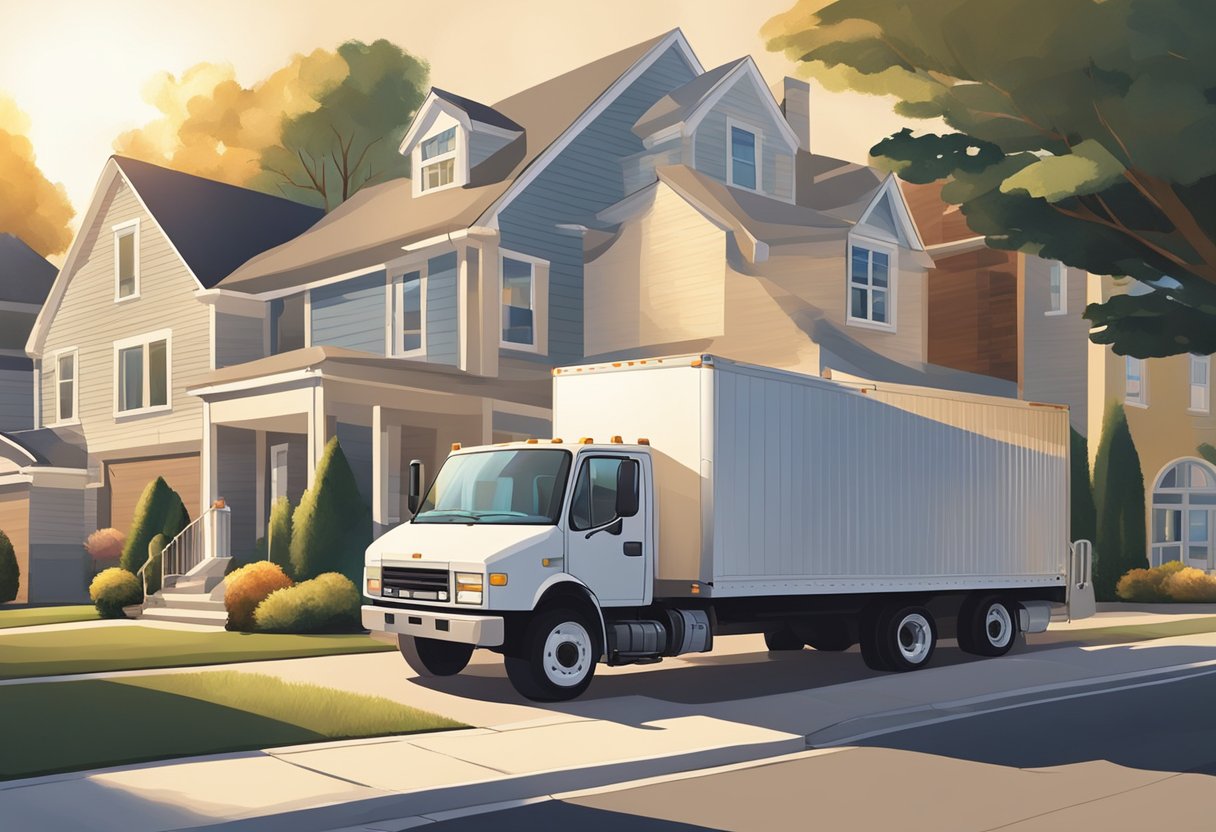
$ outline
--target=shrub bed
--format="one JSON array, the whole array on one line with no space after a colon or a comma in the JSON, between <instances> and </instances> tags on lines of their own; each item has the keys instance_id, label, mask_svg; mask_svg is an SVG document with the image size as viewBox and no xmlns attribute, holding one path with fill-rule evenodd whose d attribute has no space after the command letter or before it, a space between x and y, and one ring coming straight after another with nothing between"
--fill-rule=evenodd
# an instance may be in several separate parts
<instances>
[{"instance_id":1,"label":"shrub bed","mask_svg":"<svg viewBox=\"0 0 1216 832\"><path fill-rule=\"evenodd\" d=\"M89 588L89 595L102 618L124 618L123 608L141 602L143 597L141 584L134 574L120 567L111 567L100 572L92 581Z\"/></svg>"},{"instance_id":2,"label":"shrub bed","mask_svg":"<svg viewBox=\"0 0 1216 832\"><path fill-rule=\"evenodd\" d=\"M261 561L238 568L226 576L224 602L229 616L227 626L228 630L251 631L255 628L254 612L263 601L274 592L291 587L293 582L278 565L267 561Z\"/></svg>"},{"instance_id":3,"label":"shrub bed","mask_svg":"<svg viewBox=\"0 0 1216 832\"><path fill-rule=\"evenodd\" d=\"M324 573L311 580L272 593L259 604L255 612L257 629L264 632L295 633L349 632L360 628L359 612L360 596L355 584L339 573Z\"/></svg>"},{"instance_id":4,"label":"shrub bed","mask_svg":"<svg viewBox=\"0 0 1216 832\"><path fill-rule=\"evenodd\" d=\"M1181 602L1185 603L1216 602L1216 576L1208 574L1201 570L1189 567L1177 561L1172 561L1150 569L1133 569L1121 577L1116 588L1117 595L1123 600L1138 602Z\"/></svg>"}]
</instances>

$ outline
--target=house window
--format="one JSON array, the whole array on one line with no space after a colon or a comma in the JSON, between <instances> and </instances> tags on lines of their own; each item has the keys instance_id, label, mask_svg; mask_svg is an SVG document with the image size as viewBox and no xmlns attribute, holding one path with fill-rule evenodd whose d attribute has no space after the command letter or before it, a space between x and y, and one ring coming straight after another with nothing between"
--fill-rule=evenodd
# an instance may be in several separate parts
<instances>
[{"instance_id":1,"label":"house window","mask_svg":"<svg viewBox=\"0 0 1216 832\"><path fill-rule=\"evenodd\" d=\"M139 297L139 259L138 255L139 223L138 220L113 227L115 256L115 296L117 301Z\"/></svg>"},{"instance_id":2,"label":"house window","mask_svg":"<svg viewBox=\"0 0 1216 832\"><path fill-rule=\"evenodd\" d=\"M1067 313L1067 275L1063 264L1059 262L1053 262L1050 267L1049 278L1049 294L1046 315L1062 315Z\"/></svg>"},{"instance_id":3,"label":"house window","mask_svg":"<svg viewBox=\"0 0 1216 832\"><path fill-rule=\"evenodd\" d=\"M1151 515L1151 565L1156 566L1172 561L1182 561L1185 565L1205 570L1213 568L1213 533L1216 529L1216 472L1204 460L1178 460L1163 471L1153 488Z\"/></svg>"},{"instance_id":4,"label":"house window","mask_svg":"<svg viewBox=\"0 0 1216 832\"><path fill-rule=\"evenodd\" d=\"M452 127L421 143L421 158L423 165L420 174L421 188L424 192L452 184L455 180L456 128Z\"/></svg>"},{"instance_id":5,"label":"house window","mask_svg":"<svg viewBox=\"0 0 1216 832\"><path fill-rule=\"evenodd\" d=\"M1147 402L1145 378L1145 365L1142 359L1126 356L1125 361L1125 403L1146 406Z\"/></svg>"},{"instance_id":6,"label":"house window","mask_svg":"<svg viewBox=\"0 0 1216 832\"><path fill-rule=\"evenodd\" d=\"M751 190L757 190L757 172L758 144L756 132L730 124L730 147L729 184Z\"/></svg>"},{"instance_id":7,"label":"house window","mask_svg":"<svg viewBox=\"0 0 1216 832\"><path fill-rule=\"evenodd\" d=\"M1190 402L1189 409L1194 412L1203 413L1208 413L1210 408L1210 356L1202 356L1191 354L1189 358Z\"/></svg>"},{"instance_id":8,"label":"house window","mask_svg":"<svg viewBox=\"0 0 1216 832\"><path fill-rule=\"evenodd\" d=\"M892 322L891 305L891 256L889 252L859 245L850 245L848 318L852 322L866 322L890 326Z\"/></svg>"},{"instance_id":9,"label":"house window","mask_svg":"<svg viewBox=\"0 0 1216 832\"><path fill-rule=\"evenodd\" d=\"M169 336L160 333L115 343L116 369L116 412L122 414L168 408L170 383L169 370Z\"/></svg>"},{"instance_id":10,"label":"house window","mask_svg":"<svg viewBox=\"0 0 1216 832\"><path fill-rule=\"evenodd\" d=\"M397 354L421 354L425 352L425 324L422 275L420 271L413 271L402 275L397 285L397 302L398 318L397 325L398 339Z\"/></svg>"},{"instance_id":11,"label":"house window","mask_svg":"<svg viewBox=\"0 0 1216 832\"><path fill-rule=\"evenodd\" d=\"M78 354L74 351L59 353L55 360L56 422L72 422L77 420L77 370Z\"/></svg>"},{"instance_id":12,"label":"house window","mask_svg":"<svg viewBox=\"0 0 1216 832\"><path fill-rule=\"evenodd\" d=\"M535 347L534 311L535 307L535 279L533 263L504 255L502 259L502 341L504 345Z\"/></svg>"}]
</instances>

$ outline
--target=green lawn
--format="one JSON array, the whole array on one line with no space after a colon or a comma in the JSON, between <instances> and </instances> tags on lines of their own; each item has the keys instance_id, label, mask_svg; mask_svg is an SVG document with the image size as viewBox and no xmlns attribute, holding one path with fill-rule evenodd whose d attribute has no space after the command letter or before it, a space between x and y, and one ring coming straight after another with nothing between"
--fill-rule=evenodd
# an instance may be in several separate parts
<instances>
[{"instance_id":1,"label":"green lawn","mask_svg":"<svg viewBox=\"0 0 1216 832\"><path fill-rule=\"evenodd\" d=\"M1216 632L1216 617L1206 617L1139 625L1124 625L1077 630L1049 630L1041 634L1033 634L1029 636L1031 644L1073 643L1078 642L1103 644L1128 642Z\"/></svg>"},{"instance_id":2,"label":"green lawn","mask_svg":"<svg viewBox=\"0 0 1216 832\"><path fill-rule=\"evenodd\" d=\"M260 674L225 671L147 676L117 680L89 680L0 686L0 713L19 714L21 718L7 720L0 748L0 780L177 757L247 750L347 738L377 736L459 728L462 724L382 698L355 694L307 684L291 683Z\"/></svg>"},{"instance_id":3,"label":"green lawn","mask_svg":"<svg viewBox=\"0 0 1216 832\"><path fill-rule=\"evenodd\" d=\"M99 615L93 605L73 605L65 606L17 609L0 609L0 629L62 623L97 620Z\"/></svg>"},{"instance_id":4,"label":"green lawn","mask_svg":"<svg viewBox=\"0 0 1216 832\"><path fill-rule=\"evenodd\" d=\"M0 633L0 679L138 669L179 667L311 656L387 651L395 647L360 634L324 635L249 634L217 630L213 632L182 631L131 626L127 627L87 628L29 633L14 631Z\"/></svg>"}]
</instances>

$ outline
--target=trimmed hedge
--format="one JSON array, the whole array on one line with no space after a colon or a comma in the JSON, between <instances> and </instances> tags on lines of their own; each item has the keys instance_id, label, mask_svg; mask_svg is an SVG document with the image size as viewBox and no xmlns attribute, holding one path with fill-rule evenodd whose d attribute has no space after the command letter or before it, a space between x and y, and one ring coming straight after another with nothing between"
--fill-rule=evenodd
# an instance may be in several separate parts
<instances>
[{"instance_id":1,"label":"trimmed hedge","mask_svg":"<svg viewBox=\"0 0 1216 832\"><path fill-rule=\"evenodd\" d=\"M280 566L289 576L294 575L291 559L290 546L293 530L292 516L293 508L289 499L284 496L275 501L271 506L266 543L266 555L270 561Z\"/></svg>"},{"instance_id":2,"label":"trimmed hedge","mask_svg":"<svg viewBox=\"0 0 1216 832\"><path fill-rule=\"evenodd\" d=\"M290 550L291 573L297 581L308 580L326 572L339 572L355 583L361 579L365 550L371 541L371 519L368 507L364 505L353 472L335 436L327 444L316 469L313 486L306 491L293 514Z\"/></svg>"},{"instance_id":3,"label":"trimmed hedge","mask_svg":"<svg viewBox=\"0 0 1216 832\"><path fill-rule=\"evenodd\" d=\"M143 597L141 583L133 573L120 567L111 567L100 572L92 581L89 588L89 595L102 618L124 618L123 607L140 603Z\"/></svg>"},{"instance_id":4,"label":"trimmed hedge","mask_svg":"<svg viewBox=\"0 0 1216 832\"><path fill-rule=\"evenodd\" d=\"M252 631L255 625L254 613L259 604L275 591L291 587L293 583L280 566L266 561L261 561L238 568L224 578L225 587L224 602L228 615L227 630Z\"/></svg>"},{"instance_id":5,"label":"trimmed hedge","mask_svg":"<svg viewBox=\"0 0 1216 832\"><path fill-rule=\"evenodd\" d=\"M1141 602L1216 602L1216 576L1210 575L1201 570L1189 567L1178 561L1171 561L1151 569L1133 569L1120 578L1117 587L1117 594L1123 600Z\"/></svg>"},{"instance_id":6,"label":"trimmed hedge","mask_svg":"<svg viewBox=\"0 0 1216 832\"><path fill-rule=\"evenodd\" d=\"M282 633L318 633L349 632L360 628L360 596L355 584L343 575L331 572L272 593L258 605L254 615L258 631Z\"/></svg>"},{"instance_id":7,"label":"trimmed hedge","mask_svg":"<svg viewBox=\"0 0 1216 832\"><path fill-rule=\"evenodd\" d=\"M189 514L176 491L169 487L162 477L158 477L146 486L137 505L130 530L120 558L120 567L132 573L137 572L147 559L150 541L158 534L164 534L170 541L190 523Z\"/></svg>"},{"instance_id":8,"label":"trimmed hedge","mask_svg":"<svg viewBox=\"0 0 1216 832\"><path fill-rule=\"evenodd\" d=\"M6 533L0 530L0 603L9 602L15 600L18 594L20 585L20 569L16 559L14 548Z\"/></svg>"},{"instance_id":9,"label":"trimmed hedge","mask_svg":"<svg viewBox=\"0 0 1216 832\"><path fill-rule=\"evenodd\" d=\"M1145 492L1140 460L1121 403L1112 403L1105 415L1102 436L1094 467L1094 487L1097 510L1097 530L1094 548L1093 580L1097 601L1117 600L1116 586L1120 578L1131 569L1145 566L1146 559Z\"/></svg>"},{"instance_id":10,"label":"trimmed hedge","mask_svg":"<svg viewBox=\"0 0 1216 832\"><path fill-rule=\"evenodd\" d=\"M165 534L161 533L152 538L148 547L147 567L144 572L148 594L153 594L161 590L162 575L161 558L163 550L168 544L170 540Z\"/></svg>"}]
</instances>

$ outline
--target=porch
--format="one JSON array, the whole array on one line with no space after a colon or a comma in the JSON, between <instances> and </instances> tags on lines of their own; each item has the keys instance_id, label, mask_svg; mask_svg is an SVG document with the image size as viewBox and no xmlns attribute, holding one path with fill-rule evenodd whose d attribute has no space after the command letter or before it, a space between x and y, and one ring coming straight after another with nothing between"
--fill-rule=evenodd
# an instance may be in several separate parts
<instances>
[{"instance_id":1,"label":"porch","mask_svg":"<svg viewBox=\"0 0 1216 832\"><path fill-rule=\"evenodd\" d=\"M266 532L271 504L282 496L296 504L313 481L326 442L336 436L354 473L359 490L371 510L376 536L409 517L403 485L410 460L420 459L431 477L454 443L481 444L549 433L550 373L544 366L518 368L511 378L487 379L402 359L390 359L341 348L315 346L215 371L204 385L189 391L203 400L202 496L208 505L221 498L231 511L231 553L246 560Z\"/></svg>"}]
</instances>

